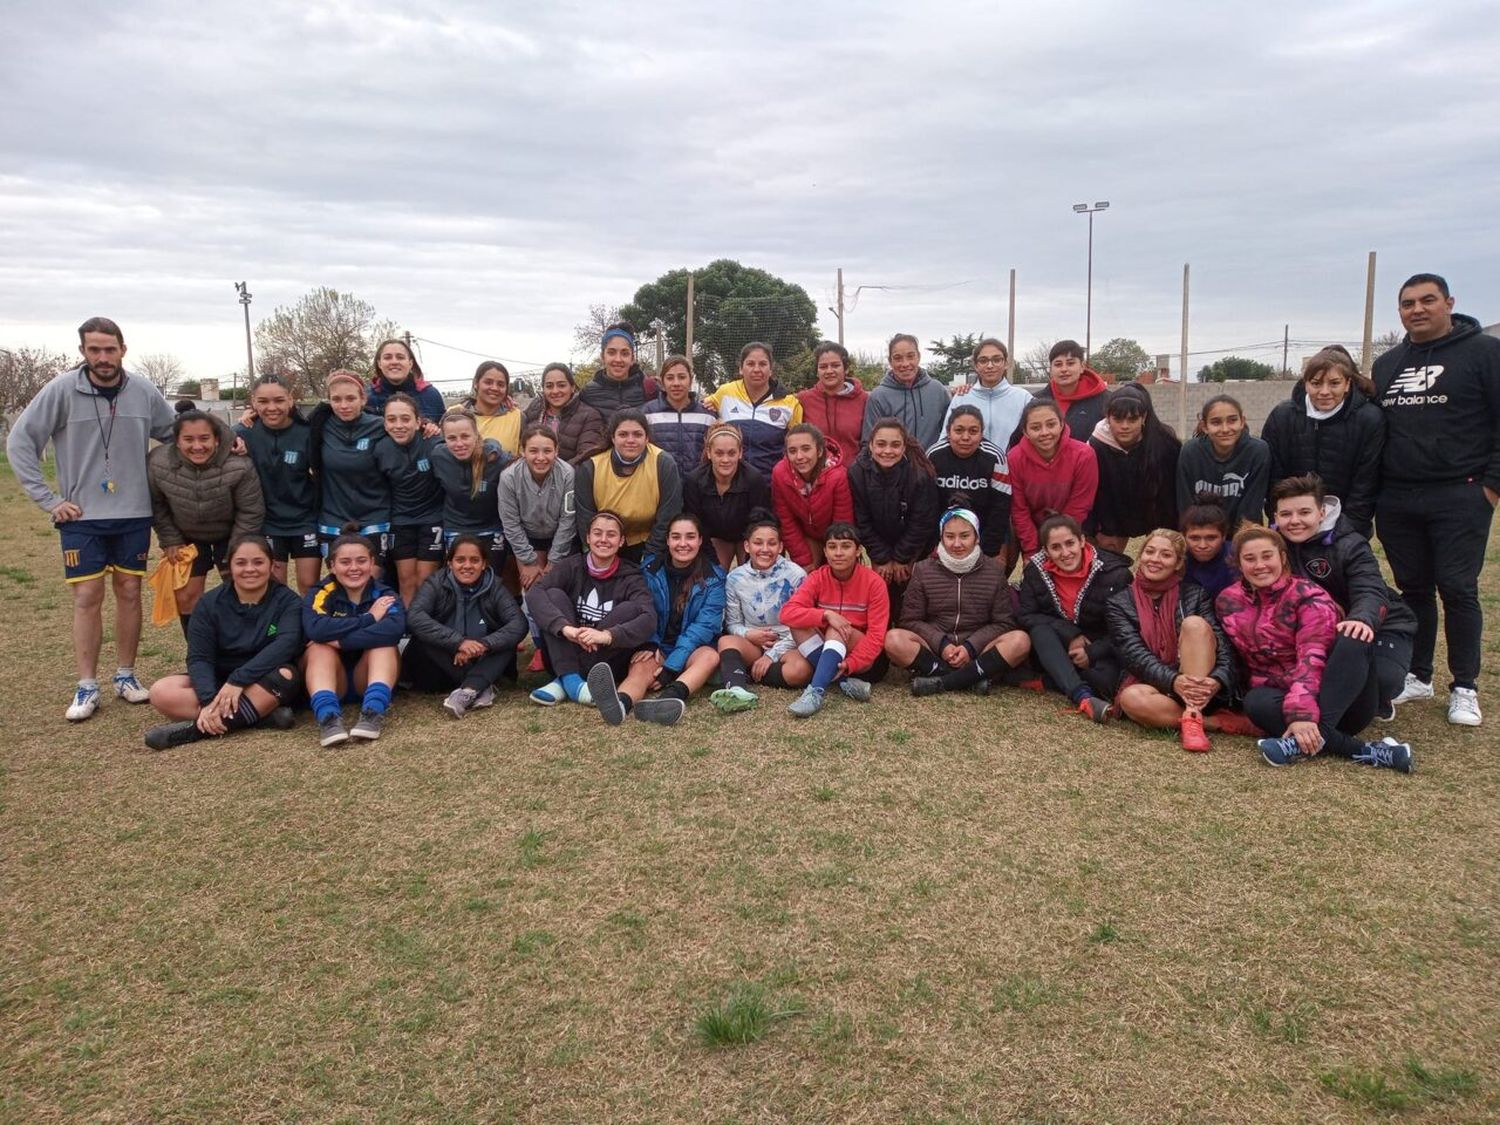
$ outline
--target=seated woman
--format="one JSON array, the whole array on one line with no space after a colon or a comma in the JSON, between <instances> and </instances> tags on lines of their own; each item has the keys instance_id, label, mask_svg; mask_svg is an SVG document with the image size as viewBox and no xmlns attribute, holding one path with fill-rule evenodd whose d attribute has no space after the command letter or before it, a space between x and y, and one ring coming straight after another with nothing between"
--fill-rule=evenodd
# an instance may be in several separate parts
<instances>
[{"instance_id":1,"label":"seated woman","mask_svg":"<svg viewBox=\"0 0 1500 1125\"><path fill-rule=\"evenodd\" d=\"M1076 518L1059 514L1045 520L1037 531L1042 548L1027 560L1020 587L1019 618L1028 633L1046 685L1068 697L1080 713L1099 723L1107 721L1121 668L1110 641L1105 608L1111 596L1132 582L1128 558L1087 543Z\"/></svg>"},{"instance_id":2,"label":"seated woman","mask_svg":"<svg viewBox=\"0 0 1500 1125\"><path fill-rule=\"evenodd\" d=\"M604 420L599 411L582 400L577 389L571 368L562 363L551 363L544 369L541 378L541 394L525 407L523 418L525 428L539 425L552 431L557 436L558 456L573 467L605 449Z\"/></svg>"},{"instance_id":3,"label":"seated woman","mask_svg":"<svg viewBox=\"0 0 1500 1125\"><path fill-rule=\"evenodd\" d=\"M391 543L387 558L394 577L403 603L409 605L420 585L438 570L444 556L444 491L435 471L434 456L441 439L425 435L417 401L399 390L384 398L383 417L388 440L383 447L383 466L392 491Z\"/></svg>"},{"instance_id":4,"label":"seated woman","mask_svg":"<svg viewBox=\"0 0 1500 1125\"><path fill-rule=\"evenodd\" d=\"M1231 562L1233 549L1230 541L1233 531L1227 512L1216 497L1204 496L1183 511L1180 524L1189 551L1183 579L1202 587L1213 600L1227 586L1239 578Z\"/></svg>"},{"instance_id":5,"label":"seated woman","mask_svg":"<svg viewBox=\"0 0 1500 1125\"><path fill-rule=\"evenodd\" d=\"M900 601L914 565L930 553L941 505L932 465L921 447L897 418L880 418L872 424L867 445L849 469L849 481L854 503L855 523L873 570L886 582L893 611L899 612Z\"/></svg>"},{"instance_id":6,"label":"seated woman","mask_svg":"<svg viewBox=\"0 0 1500 1125\"><path fill-rule=\"evenodd\" d=\"M484 544L491 568L498 573L504 568L508 548L501 525L498 497L500 476L511 459L495 440L482 437L475 416L458 406L446 412L441 425L443 444L433 449L433 467L443 495L443 524L446 546L459 534L475 535Z\"/></svg>"},{"instance_id":7,"label":"seated woman","mask_svg":"<svg viewBox=\"0 0 1500 1125\"><path fill-rule=\"evenodd\" d=\"M806 571L783 553L779 523L769 511L752 512L741 549L748 561L729 572L726 581L725 631L718 643L720 676L724 687L710 695L710 702L724 714L755 708L759 698L745 686L750 681L776 687L799 687L809 682L813 669L795 646L791 629L781 623L780 611L806 578Z\"/></svg>"},{"instance_id":8,"label":"seated woman","mask_svg":"<svg viewBox=\"0 0 1500 1125\"><path fill-rule=\"evenodd\" d=\"M609 663L595 664L586 677L590 693L606 724L617 725L632 711L641 720L669 726L679 721L692 694L703 686L719 665L715 643L724 625L725 575L706 543L697 517L684 513L673 518L668 529L667 557L648 556L641 572L650 591L657 624L649 644L632 655L627 676L618 685ZM644 698L652 689L661 691L657 698Z\"/></svg>"},{"instance_id":9,"label":"seated woman","mask_svg":"<svg viewBox=\"0 0 1500 1125\"><path fill-rule=\"evenodd\" d=\"M170 721L147 730L144 743L151 749L161 750L255 725L267 719L280 730L294 723L290 705L299 689L295 664L303 644L298 596L272 577L273 558L265 537L250 533L231 540L225 553L229 571L227 581L202 597L195 608L188 628L187 673L159 678L150 689L150 703Z\"/></svg>"},{"instance_id":10,"label":"seated woman","mask_svg":"<svg viewBox=\"0 0 1500 1125\"><path fill-rule=\"evenodd\" d=\"M625 522L616 512L605 510L594 513L586 525L584 553L556 561L526 592L525 604L541 636L545 668L555 678L530 693L531 700L548 707L568 699L588 706L595 702L584 678L597 664L609 664L615 683L627 676L634 653L649 642L658 625L653 600L638 567L620 557L625 538Z\"/></svg>"},{"instance_id":11,"label":"seated woman","mask_svg":"<svg viewBox=\"0 0 1500 1125\"><path fill-rule=\"evenodd\" d=\"M1179 730L1180 745L1189 752L1205 752L1212 749L1204 727L1235 734L1258 734L1247 720L1227 710L1234 688L1231 649L1214 612L1211 597L1198 585L1182 580L1188 548L1180 532L1156 528L1142 545L1132 583L1109 598L1105 609L1113 649L1126 674L1115 700L1118 709L1141 726Z\"/></svg>"},{"instance_id":12,"label":"seated woman","mask_svg":"<svg viewBox=\"0 0 1500 1125\"><path fill-rule=\"evenodd\" d=\"M378 740L399 670L398 644L405 631L405 612L397 594L376 579L376 556L369 540L351 529L337 536L328 547L329 576L307 593L302 609L302 633L309 643L302 661L304 680L319 731L320 746L328 747L350 739ZM344 727L340 705L359 700L360 714L351 732Z\"/></svg>"},{"instance_id":13,"label":"seated woman","mask_svg":"<svg viewBox=\"0 0 1500 1125\"><path fill-rule=\"evenodd\" d=\"M790 627L799 651L813 670L809 685L787 710L796 717L807 718L821 709L827 688L835 682L846 696L865 703L872 695L872 684L883 678L890 665L882 650L889 623L890 605L885 583L871 568L859 562L861 544L858 531L851 523L835 522L828 527L823 544L824 564L807 577L781 610L781 623Z\"/></svg>"},{"instance_id":14,"label":"seated woman","mask_svg":"<svg viewBox=\"0 0 1500 1125\"><path fill-rule=\"evenodd\" d=\"M447 568L430 576L420 587L406 615L411 638L404 654L405 679L418 691L449 691L441 706L457 720L472 709L492 706L496 682L513 670L516 646L526 634L527 626L521 610L490 567L486 548L480 537L462 532L447 546Z\"/></svg>"},{"instance_id":15,"label":"seated woman","mask_svg":"<svg viewBox=\"0 0 1500 1125\"><path fill-rule=\"evenodd\" d=\"M770 507L770 487L760 472L743 460L743 435L739 428L725 423L716 423L709 428L704 438L702 462L690 468L683 480L683 510L697 517L710 541L721 567L731 568L752 511Z\"/></svg>"},{"instance_id":16,"label":"seated woman","mask_svg":"<svg viewBox=\"0 0 1500 1125\"><path fill-rule=\"evenodd\" d=\"M854 517L853 502L845 468L840 462L841 449L811 424L802 423L789 428L785 438L785 455L773 469L771 477L772 504L781 528L787 555L807 572L823 564L822 544L828 527L835 522L853 523Z\"/></svg>"},{"instance_id":17,"label":"seated woman","mask_svg":"<svg viewBox=\"0 0 1500 1125\"><path fill-rule=\"evenodd\" d=\"M888 631L883 648L893 664L912 669L911 691L916 697L975 688L987 693L990 683L1024 662L1030 651L1030 639L1015 621L1007 577L1003 565L982 551L979 517L967 508L952 508L941 517L937 557L917 562L903 600L899 627Z\"/></svg>"},{"instance_id":18,"label":"seated woman","mask_svg":"<svg viewBox=\"0 0 1500 1125\"><path fill-rule=\"evenodd\" d=\"M189 616L204 591L208 572L216 568L223 572L227 565L227 547L230 539L261 531L265 518L264 494L252 459L231 454L234 437L226 424L199 410L178 413L173 424L173 442L160 444L148 454L147 465L154 529L163 552L173 564L187 545L195 547L189 581L175 592L177 610L185 637L189 627Z\"/></svg>"},{"instance_id":19,"label":"seated woman","mask_svg":"<svg viewBox=\"0 0 1500 1125\"><path fill-rule=\"evenodd\" d=\"M1314 474L1280 480L1270 490L1275 526L1286 545L1290 572L1315 582L1330 595L1343 612L1325 669L1319 696L1320 713L1350 729L1363 729L1372 718L1395 719L1394 699L1402 692L1409 669L1417 625L1416 616L1398 593L1388 587L1367 539L1358 525L1342 516L1339 498L1325 496L1321 479Z\"/></svg>"},{"instance_id":20,"label":"seated woman","mask_svg":"<svg viewBox=\"0 0 1500 1125\"><path fill-rule=\"evenodd\" d=\"M1249 524L1234 536L1235 561L1242 578L1221 592L1215 606L1224 629L1248 672L1249 689L1243 702L1246 715L1263 731L1281 733L1257 742L1264 761L1273 766L1293 765L1324 750L1363 764L1410 773L1413 768L1412 746L1390 738L1377 742L1361 741L1348 713L1338 722L1323 714L1318 701L1328 654L1335 638L1340 609L1320 586L1289 571L1286 545L1276 530Z\"/></svg>"},{"instance_id":21,"label":"seated woman","mask_svg":"<svg viewBox=\"0 0 1500 1125\"><path fill-rule=\"evenodd\" d=\"M637 408L625 408L614 413L607 430L609 448L577 466L575 481L575 500L578 525L588 527L595 512L607 510L616 513L623 522L625 538L620 556L635 565L648 553L661 554L666 550L666 528L671 519L682 510L682 486L679 468L671 456L649 442L647 417Z\"/></svg>"},{"instance_id":22,"label":"seated woman","mask_svg":"<svg viewBox=\"0 0 1500 1125\"><path fill-rule=\"evenodd\" d=\"M1009 453L1009 468L1012 488L1011 521L1023 558L1042 550L1039 526L1052 515L1067 515L1081 526L1093 508L1098 482L1098 463L1091 446L1069 436L1060 408L1051 398L1039 398L1022 408L1021 438Z\"/></svg>"}]
</instances>

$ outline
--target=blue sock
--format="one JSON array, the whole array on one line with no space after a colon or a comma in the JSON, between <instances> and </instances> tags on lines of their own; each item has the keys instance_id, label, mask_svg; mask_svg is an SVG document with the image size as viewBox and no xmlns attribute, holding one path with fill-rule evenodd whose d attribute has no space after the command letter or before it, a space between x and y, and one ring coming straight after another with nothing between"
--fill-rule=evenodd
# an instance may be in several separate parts
<instances>
[{"instance_id":1,"label":"blue sock","mask_svg":"<svg viewBox=\"0 0 1500 1125\"><path fill-rule=\"evenodd\" d=\"M1091 688L1085 683L1080 683L1070 694L1071 701L1075 704L1080 704L1085 700L1093 696Z\"/></svg>"},{"instance_id":2,"label":"blue sock","mask_svg":"<svg viewBox=\"0 0 1500 1125\"><path fill-rule=\"evenodd\" d=\"M823 645L815 667L815 671L810 686L814 688L825 689L835 680L838 674L838 665L845 659L846 651L842 642L835 640L827 640Z\"/></svg>"},{"instance_id":3,"label":"blue sock","mask_svg":"<svg viewBox=\"0 0 1500 1125\"><path fill-rule=\"evenodd\" d=\"M361 704L361 710L382 714L388 709L391 701L391 687L385 683L377 682L371 682L365 690Z\"/></svg>"},{"instance_id":4,"label":"blue sock","mask_svg":"<svg viewBox=\"0 0 1500 1125\"><path fill-rule=\"evenodd\" d=\"M569 699L576 702L584 685L585 681L581 675L576 673L568 673L560 677L562 685Z\"/></svg>"},{"instance_id":5,"label":"blue sock","mask_svg":"<svg viewBox=\"0 0 1500 1125\"><path fill-rule=\"evenodd\" d=\"M321 723L332 717L337 716L340 712L340 706L338 698L332 690L320 690L314 692L309 700L316 720Z\"/></svg>"}]
</instances>

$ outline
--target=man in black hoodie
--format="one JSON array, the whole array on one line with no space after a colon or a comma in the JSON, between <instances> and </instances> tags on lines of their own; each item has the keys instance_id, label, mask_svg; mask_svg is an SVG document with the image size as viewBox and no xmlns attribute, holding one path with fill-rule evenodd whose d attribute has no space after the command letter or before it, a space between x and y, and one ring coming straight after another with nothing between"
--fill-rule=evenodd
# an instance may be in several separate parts
<instances>
[{"instance_id":1,"label":"man in black hoodie","mask_svg":"<svg viewBox=\"0 0 1500 1125\"><path fill-rule=\"evenodd\" d=\"M1494 506L1500 497L1500 339L1485 336L1474 318L1452 312L1454 300L1444 279L1436 274L1416 274L1402 285L1397 303L1407 338L1375 361L1373 374L1378 400L1386 415L1388 435L1382 462L1383 487L1376 511L1377 530L1402 596L1419 619L1410 673L1398 703L1433 697L1432 673L1438 616L1435 592L1443 601L1451 683L1448 716L1450 723L1477 727L1482 720L1477 695L1483 624L1478 588Z\"/></svg>"}]
</instances>

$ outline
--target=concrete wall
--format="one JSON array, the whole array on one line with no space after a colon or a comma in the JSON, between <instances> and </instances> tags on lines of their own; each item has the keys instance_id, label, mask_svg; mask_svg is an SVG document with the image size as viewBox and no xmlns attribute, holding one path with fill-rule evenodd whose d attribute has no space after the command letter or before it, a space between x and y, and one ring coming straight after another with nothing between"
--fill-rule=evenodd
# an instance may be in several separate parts
<instances>
[{"instance_id":1,"label":"concrete wall","mask_svg":"<svg viewBox=\"0 0 1500 1125\"><path fill-rule=\"evenodd\" d=\"M1179 437L1185 438L1193 433L1199 409L1207 399L1219 394L1227 394L1237 399L1244 408L1250 432L1257 437L1268 414L1276 404L1289 397L1295 384L1291 381L1233 381L1221 383L1188 383L1187 388L1188 419L1185 432L1179 432ZM1181 384L1175 383L1144 384L1151 393L1158 416L1167 424L1180 431L1178 415ZM1034 394L1042 388L1042 384L1028 384L1023 387Z\"/></svg>"}]
</instances>

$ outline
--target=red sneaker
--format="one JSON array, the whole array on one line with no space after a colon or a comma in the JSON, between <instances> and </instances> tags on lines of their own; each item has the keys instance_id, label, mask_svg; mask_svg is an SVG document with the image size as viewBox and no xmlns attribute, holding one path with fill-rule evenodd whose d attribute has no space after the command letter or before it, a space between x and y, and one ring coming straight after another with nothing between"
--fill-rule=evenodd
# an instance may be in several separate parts
<instances>
[{"instance_id":1,"label":"red sneaker","mask_svg":"<svg viewBox=\"0 0 1500 1125\"><path fill-rule=\"evenodd\" d=\"M1212 747L1204 729L1202 717L1184 715L1180 722L1179 730L1181 747L1186 751L1200 753L1210 751Z\"/></svg>"},{"instance_id":2,"label":"red sneaker","mask_svg":"<svg viewBox=\"0 0 1500 1125\"><path fill-rule=\"evenodd\" d=\"M1256 738L1265 737L1264 733L1246 716L1240 713L1226 710L1215 713L1210 719L1219 733Z\"/></svg>"},{"instance_id":3,"label":"red sneaker","mask_svg":"<svg viewBox=\"0 0 1500 1125\"><path fill-rule=\"evenodd\" d=\"M1094 696L1087 696L1078 704L1077 711L1096 723L1102 724L1107 722L1110 717L1110 705L1107 701Z\"/></svg>"},{"instance_id":4,"label":"red sneaker","mask_svg":"<svg viewBox=\"0 0 1500 1125\"><path fill-rule=\"evenodd\" d=\"M533 656L526 670L530 674L538 674L545 671L542 654L538 648L534 651Z\"/></svg>"},{"instance_id":5,"label":"red sneaker","mask_svg":"<svg viewBox=\"0 0 1500 1125\"><path fill-rule=\"evenodd\" d=\"M1043 681L1039 678L1032 678L1019 681L1016 686L1021 689L1041 693L1045 691Z\"/></svg>"}]
</instances>

